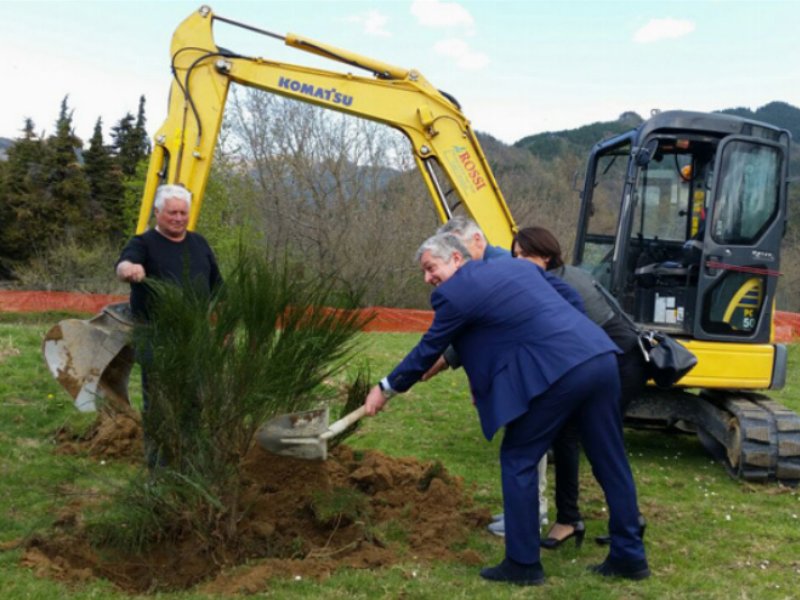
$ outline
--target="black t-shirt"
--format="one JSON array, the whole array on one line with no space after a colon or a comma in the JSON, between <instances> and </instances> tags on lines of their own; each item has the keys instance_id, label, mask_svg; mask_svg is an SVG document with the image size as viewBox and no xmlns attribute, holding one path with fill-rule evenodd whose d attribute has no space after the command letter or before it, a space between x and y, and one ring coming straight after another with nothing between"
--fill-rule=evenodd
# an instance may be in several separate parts
<instances>
[{"instance_id":1,"label":"black t-shirt","mask_svg":"<svg viewBox=\"0 0 800 600\"><path fill-rule=\"evenodd\" d=\"M153 278L181 284L185 281L191 281L199 293L209 293L223 283L214 254L207 241L200 234L188 232L183 240L179 242L172 241L152 228L145 233L132 238L124 248L117 263L128 261L143 266L147 278ZM131 283L130 305L134 316L146 319L148 315L147 307L150 301L151 291L145 283Z\"/></svg>"}]
</instances>

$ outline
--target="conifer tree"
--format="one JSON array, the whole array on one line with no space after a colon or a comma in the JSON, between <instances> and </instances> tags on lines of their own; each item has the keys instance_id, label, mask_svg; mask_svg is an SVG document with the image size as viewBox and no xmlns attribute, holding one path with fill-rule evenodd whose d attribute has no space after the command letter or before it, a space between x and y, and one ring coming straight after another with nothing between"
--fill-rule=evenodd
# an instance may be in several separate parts
<instances>
[{"instance_id":1,"label":"conifer tree","mask_svg":"<svg viewBox=\"0 0 800 600\"><path fill-rule=\"evenodd\" d=\"M137 140L141 156L139 157L139 161L149 156L151 149L151 144L146 129L145 102L146 104L145 95L140 96L137 117L134 132L135 137Z\"/></svg>"},{"instance_id":2,"label":"conifer tree","mask_svg":"<svg viewBox=\"0 0 800 600\"><path fill-rule=\"evenodd\" d=\"M130 141L133 137L134 123L134 117L129 111L111 130L112 146L116 160L122 171L126 176L130 175L135 164L136 158L132 150Z\"/></svg>"},{"instance_id":3,"label":"conifer tree","mask_svg":"<svg viewBox=\"0 0 800 600\"><path fill-rule=\"evenodd\" d=\"M34 254L36 250L43 248L47 240L58 233L59 225L52 217L52 199L47 188L46 165L48 149L45 143L36 135L33 121L29 117L25 122L22 134L8 150L8 160L4 170L5 176L2 216L2 224L0 228L0 253L11 260L24 261Z\"/></svg>"},{"instance_id":4,"label":"conifer tree","mask_svg":"<svg viewBox=\"0 0 800 600\"><path fill-rule=\"evenodd\" d=\"M102 132L102 120L98 118L94 130L93 135L89 142L89 147L84 154L84 171L89 184L91 213L95 216L93 222L96 231L106 233L111 240L120 240L125 232L124 211L124 195L123 178L121 169L114 159L109 148L104 144Z\"/></svg>"},{"instance_id":5,"label":"conifer tree","mask_svg":"<svg viewBox=\"0 0 800 600\"><path fill-rule=\"evenodd\" d=\"M66 95L62 101L59 117L56 123L56 133L48 138L47 169L48 190L52 199L52 219L60 225L65 233L74 235L80 241L84 234L90 232L90 223L93 217L89 210L89 186L79 159L82 148L82 141L74 134L72 126L72 113L69 109Z\"/></svg>"},{"instance_id":6,"label":"conifer tree","mask_svg":"<svg viewBox=\"0 0 800 600\"><path fill-rule=\"evenodd\" d=\"M141 95L139 105L138 114L136 120L129 111L112 129L111 135L113 140L113 146L117 161L126 177L134 176L138 163L149 155L150 146L145 127L146 120L144 110L145 98Z\"/></svg>"}]
</instances>

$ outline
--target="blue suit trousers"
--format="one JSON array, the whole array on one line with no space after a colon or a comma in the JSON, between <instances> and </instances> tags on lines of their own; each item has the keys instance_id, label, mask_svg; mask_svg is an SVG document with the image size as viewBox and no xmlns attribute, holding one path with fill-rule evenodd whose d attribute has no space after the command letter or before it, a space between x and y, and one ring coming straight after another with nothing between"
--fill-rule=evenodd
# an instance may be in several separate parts
<instances>
[{"instance_id":1,"label":"blue suit trousers","mask_svg":"<svg viewBox=\"0 0 800 600\"><path fill-rule=\"evenodd\" d=\"M542 394L532 399L528 412L507 424L500 452L506 533L506 556L519 563L530 564L540 561L538 478L537 464L568 419L575 418L580 427L582 443L595 477L603 489L610 513L609 526L611 545L609 556L614 561L629 562L645 560L645 552L641 537L635 485L624 446L621 417L619 407L620 385L616 358L613 353L606 353L588 360L570 370Z\"/></svg>"}]
</instances>

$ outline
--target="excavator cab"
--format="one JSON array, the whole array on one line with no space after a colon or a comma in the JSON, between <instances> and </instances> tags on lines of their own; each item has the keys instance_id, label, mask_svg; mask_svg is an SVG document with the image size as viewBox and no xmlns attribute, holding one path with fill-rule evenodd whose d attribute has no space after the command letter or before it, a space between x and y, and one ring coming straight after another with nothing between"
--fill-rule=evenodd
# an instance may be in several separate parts
<instances>
[{"instance_id":1,"label":"excavator cab","mask_svg":"<svg viewBox=\"0 0 800 600\"><path fill-rule=\"evenodd\" d=\"M675 111L657 114L637 129L596 145L590 156L575 252L575 263L588 269L618 300L625 311L643 326L698 340L761 343L770 342L773 305L778 277L780 246L785 226L789 133L771 126L724 115L710 115Z\"/></svg>"},{"instance_id":2,"label":"excavator cab","mask_svg":"<svg viewBox=\"0 0 800 600\"><path fill-rule=\"evenodd\" d=\"M573 258L575 264L591 272L642 329L664 331L688 347L699 360L694 369L668 391L651 388L627 407L626 421L633 426L663 426L696 432L704 446L727 466L733 476L753 481L779 480L794 483L800 480L800 418L756 390L779 389L784 386L788 355L784 345L773 343L774 302L779 274L781 240L786 226L790 134L786 131L763 123L722 114L671 111L656 114L635 129L594 145L589 157Z\"/></svg>"}]
</instances>

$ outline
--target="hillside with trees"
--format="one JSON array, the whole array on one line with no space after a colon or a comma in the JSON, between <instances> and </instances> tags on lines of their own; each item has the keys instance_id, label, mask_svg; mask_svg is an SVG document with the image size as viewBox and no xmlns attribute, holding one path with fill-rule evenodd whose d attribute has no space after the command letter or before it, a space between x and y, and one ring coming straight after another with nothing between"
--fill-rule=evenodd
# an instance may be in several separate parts
<instances>
[{"instance_id":1,"label":"hillside with trees","mask_svg":"<svg viewBox=\"0 0 800 600\"><path fill-rule=\"evenodd\" d=\"M217 250L222 263L231 262L242 243L290 261L297 277L322 277L333 285L342 299L361 298L365 304L426 308L429 293L411 259L419 243L438 226L436 214L417 171L406 139L384 126L251 90L235 90L228 105L198 228ZM151 144L145 132L145 101L141 97L136 115L127 113L110 128L110 141L105 141L99 119L87 144L74 135L68 98L63 99L53 135L37 135L33 122L25 122L22 135L6 147L7 160L0 160L0 281L27 288L125 292L113 278L113 266L122 244L133 233ZM518 225L540 224L554 230L567 251L573 246L585 160L593 143L640 125L643 117L628 111L615 121L594 123L574 129L530 135L510 146L484 133L478 136ZM800 252L800 217L794 214L786 239L779 308L800 310L800 273L794 274ZM775 101L756 110L735 108L722 111L769 122L789 130L800 139L800 109ZM792 169L796 174L800 153L794 153Z\"/></svg>"}]
</instances>

